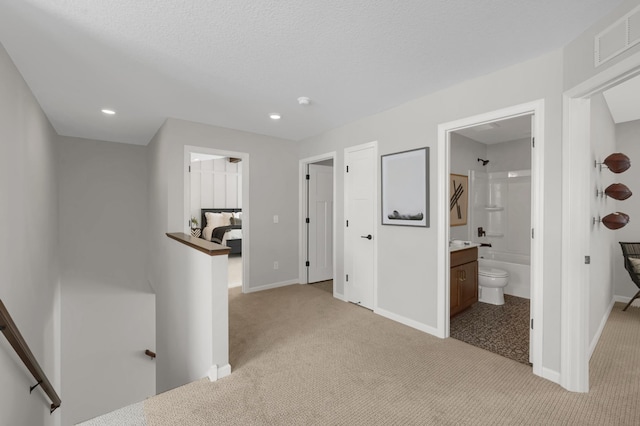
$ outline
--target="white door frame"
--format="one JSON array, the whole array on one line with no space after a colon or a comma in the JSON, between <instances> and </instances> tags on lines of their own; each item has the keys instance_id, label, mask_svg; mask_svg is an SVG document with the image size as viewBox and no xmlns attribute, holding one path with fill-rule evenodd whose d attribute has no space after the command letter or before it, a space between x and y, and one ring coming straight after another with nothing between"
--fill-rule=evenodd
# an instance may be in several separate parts
<instances>
[{"instance_id":1,"label":"white door frame","mask_svg":"<svg viewBox=\"0 0 640 426\"><path fill-rule=\"evenodd\" d=\"M438 260L438 293L437 336L444 338L449 337L450 323L449 319L450 305L450 256L448 243L449 229L449 216L448 212L449 198L450 150L450 135L452 131L524 115L534 115L535 147L532 151L532 210L531 227L536 231L531 243L531 312L536 324L532 333L533 352L531 356L534 374L544 377L542 365L543 343L543 274L544 200L543 194L544 182L544 99L530 102L438 125L438 167L440 171L438 178L437 226ZM545 377L553 381L553 377Z\"/></svg>"},{"instance_id":2,"label":"white door frame","mask_svg":"<svg viewBox=\"0 0 640 426\"><path fill-rule=\"evenodd\" d=\"M184 145L184 216L183 220L184 228L184 233L190 234L190 225L191 213L190 209L191 199L191 186L189 169L191 156L191 152L238 158L242 158L242 204L243 216L242 220L243 224L242 235L242 292L245 293L249 290L250 276L250 270L249 266L250 262L250 237L249 232L250 226L249 191L249 153L224 150L198 146Z\"/></svg>"},{"instance_id":3,"label":"white door frame","mask_svg":"<svg viewBox=\"0 0 640 426\"><path fill-rule=\"evenodd\" d=\"M562 260L561 354L560 383L566 389L577 392L589 392L589 294L583 289L588 288L589 280L588 266L584 262L589 253L591 215L589 206L593 194L589 185L591 169L593 165L590 156L590 97L594 95L640 74L640 52L604 70L593 77L563 93L563 150L562 169L563 173L562 238Z\"/></svg>"},{"instance_id":4,"label":"white door frame","mask_svg":"<svg viewBox=\"0 0 640 426\"><path fill-rule=\"evenodd\" d=\"M299 160L299 258L299 284L308 284L308 279L307 268L305 264L307 257L307 238L305 218L307 217L307 187L306 183L307 165L327 160L333 160L333 203L332 212L333 216L332 233L332 247L334 291L334 297L338 297L335 292L336 287L335 282L338 278L336 274L336 202L336 180L337 175L336 158L336 151L327 153Z\"/></svg>"},{"instance_id":5,"label":"white door frame","mask_svg":"<svg viewBox=\"0 0 640 426\"><path fill-rule=\"evenodd\" d=\"M349 195L347 190L346 179L346 167L347 153L369 148L374 148L374 157L376 160L376 164L374 168L374 176L375 188L374 195L375 199L374 206L374 230L372 230L374 238L373 256L373 310L375 313L378 309L378 248L377 237L379 234L378 229L381 225L380 224L379 189L379 173L378 150L378 145L377 141L374 141L366 143L348 147L344 149L344 166L342 172L343 173L344 203L343 207L344 211L344 219L348 220L348 199ZM343 263L345 266L345 275L346 273L346 265L348 264L349 242L346 236L346 227L343 235L344 250ZM349 289L347 283L344 283L344 294L343 296L345 301L349 301L348 293Z\"/></svg>"}]
</instances>

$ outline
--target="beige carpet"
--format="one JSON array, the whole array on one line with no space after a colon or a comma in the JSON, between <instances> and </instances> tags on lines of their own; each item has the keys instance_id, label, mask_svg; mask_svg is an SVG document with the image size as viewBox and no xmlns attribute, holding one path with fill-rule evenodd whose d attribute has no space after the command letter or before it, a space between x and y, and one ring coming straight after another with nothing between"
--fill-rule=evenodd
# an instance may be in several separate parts
<instances>
[{"instance_id":1,"label":"beige carpet","mask_svg":"<svg viewBox=\"0 0 640 426\"><path fill-rule=\"evenodd\" d=\"M310 284L311 287L325 291L333 295L333 280L326 280L328 281L323 281L315 283Z\"/></svg>"},{"instance_id":2,"label":"beige carpet","mask_svg":"<svg viewBox=\"0 0 640 426\"><path fill-rule=\"evenodd\" d=\"M228 255L228 288L238 287L242 287L242 269L243 263L241 254Z\"/></svg>"},{"instance_id":3,"label":"beige carpet","mask_svg":"<svg viewBox=\"0 0 640 426\"><path fill-rule=\"evenodd\" d=\"M204 379L148 399L144 405L148 425L261 425L265 424L404 425L414 424L429 425L519 424L640 425L640 309L633 308L622 314L620 304L616 305L591 362L591 393L585 394L571 393L552 383L533 375L530 367L453 339L442 340L378 316L367 310L334 299L325 291L309 286L294 285L287 287L243 295L238 288L230 290L230 359L233 369L232 375L213 383Z\"/></svg>"}]
</instances>

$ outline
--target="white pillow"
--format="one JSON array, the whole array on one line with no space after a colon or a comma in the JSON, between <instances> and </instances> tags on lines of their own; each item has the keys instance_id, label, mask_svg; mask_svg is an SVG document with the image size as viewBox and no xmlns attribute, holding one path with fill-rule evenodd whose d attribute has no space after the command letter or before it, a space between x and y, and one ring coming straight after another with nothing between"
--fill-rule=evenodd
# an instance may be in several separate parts
<instances>
[{"instance_id":1,"label":"white pillow","mask_svg":"<svg viewBox=\"0 0 640 426\"><path fill-rule=\"evenodd\" d=\"M230 219L234 213L227 212L217 213L210 212L206 212L205 217L207 222L206 227L209 228L214 228L223 226L227 226L231 225Z\"/></svg>"},{"instance_id":2,"label":"white pillow","mask_svg":"<svg viewBox=\"0 0 640 426\"><path fill-rule=\"evenodd\" d=\"M640 274L640 260L639 258L635 258L629 257L629 260L632 266L636 273Z\"/></svg>"}]
</instances>

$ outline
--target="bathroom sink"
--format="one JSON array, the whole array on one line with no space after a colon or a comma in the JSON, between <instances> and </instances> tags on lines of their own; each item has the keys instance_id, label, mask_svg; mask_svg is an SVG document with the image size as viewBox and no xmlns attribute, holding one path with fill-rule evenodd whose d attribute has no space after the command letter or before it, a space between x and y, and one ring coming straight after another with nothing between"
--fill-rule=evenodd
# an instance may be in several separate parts
<instances>
[{"instance_id":1,"label":"bathroom sink","mask_svg":"<svg viewBox=\"0 0 640 426\"><path fill-rule=\"evenodd\" d=\"M481 245L478 243L474 243L470 241L458 240L454 240L449 242L449 248L450 252L455 251L466 249L474 247L478 247Z\"/></svg>"}]
</instances>

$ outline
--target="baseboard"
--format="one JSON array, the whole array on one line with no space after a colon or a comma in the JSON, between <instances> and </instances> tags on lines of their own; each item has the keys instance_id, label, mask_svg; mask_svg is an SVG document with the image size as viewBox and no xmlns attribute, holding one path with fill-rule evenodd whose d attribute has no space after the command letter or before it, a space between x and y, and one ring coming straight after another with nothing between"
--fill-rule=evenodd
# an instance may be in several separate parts
<instances>
[{"instance_id":1,"label":"baseboard","mask_svg":"<svg viewBox=\"0 0 640 426\"><path fill-rule=\"evenodd\" d=\"M621 296L614 296L614 302L623 302L621 303L627 304L631 299L631 297ZM638 298L630 305L633 307L640 307L640 298Z\"/></svg>"},{"instance_id":2,"label":"baseboard","mask_svg":"<svg viewBox=\"0 0 640 426\"><path fill-rule=\"evenodd\" d=\"M220 379L228 376L231 375L231 368L230 364L226 364L226 365L219 367L218 368L218 377L216 378Z\"/></svg>"},{"instance_id":3,"label":"baseboard","mask_svg":"<svg viewBox=\"0 0 640 426\"><path fill-rule=\"evenodd\" d=\"M557 384L560 384L560 373L557 371L553 370L543 367L542 369L542 373L541 377Z\"/></svg>"},{"instance_id":4,"label":"baseboard","mask_svg":"<svg viewBox=\"0 0 640 426\"><path fill-rule=\"evenodd\" d=\"M600 338L607 321L616 301L615 297L611 302L606 311L606 313L603 317L596 333L590 344L589 351L589 360L591 357L595 349Z\"/></svg>"},{"instance_id":5,"label":"baseboard","mask_svg":"<svg viewBox=\"0 0 640 426\"><path fill-rule=\"evenodd\" d=\"M333 293L334 298L336 298L344 302L347 302L346 296L342 294L340 294L336 292Z\"/></svg>"},{"instance_id":6,"label":"baseboard","mask_svg":"<svg viewBox=\"0 0 640 426\"><path fill-rule=\"evenodd\" d=\"M373 312L384 317L416 329L435 336L439 337L440 335L437 329L435 328L419 322L385 310L384 309L376 308Z\"/></svg>"},{"instance_id":7,"label":"baseboard","mask_svg":"<svg viewBox=\"0 0 640 426\"><path fill-rule=\"evenodd\" d=\"M530 299L530 287L520 286L511 286L510 288L509 284L504 290L504 294L511 295L517 297L528 299Z\"/></svg>"},{"instance_id":8,"label":"baseboard","mask_svg":"<svg viewBox=\"0 0 640 426\"><path fill-rule=\"evenodd\" d=\"M245 293L249 293L261 291L275 288L282 287L294 284L298 284L300 282L296 279L291 279L293 280L284 281L260 286L251 288L248 288L245 292Z\"/></svg>"},{"instance_id":9,"label":"baseboard","mask_svg":"<svg viewBox=\"0 0 640 426\"><path fill-rule=\"evenodd\" d=\"M231 368L230 364L226 364L223 366L219 367L216 365L212 365L207 375L209 380L213 382L225 377L229 376L231 373Z\"/></svg>"},{"instance_id":10,"label":"baseboard","mask_svg":"<svg viewBox=\"0 0 640 426\"><path fill-rule=\"evenodd\" d=\"M216 366L215 364L211 366L208 372L207 376L211 382L217 381L218 377L218 373L217 364Z\"/></svg>"}]
</instances>

